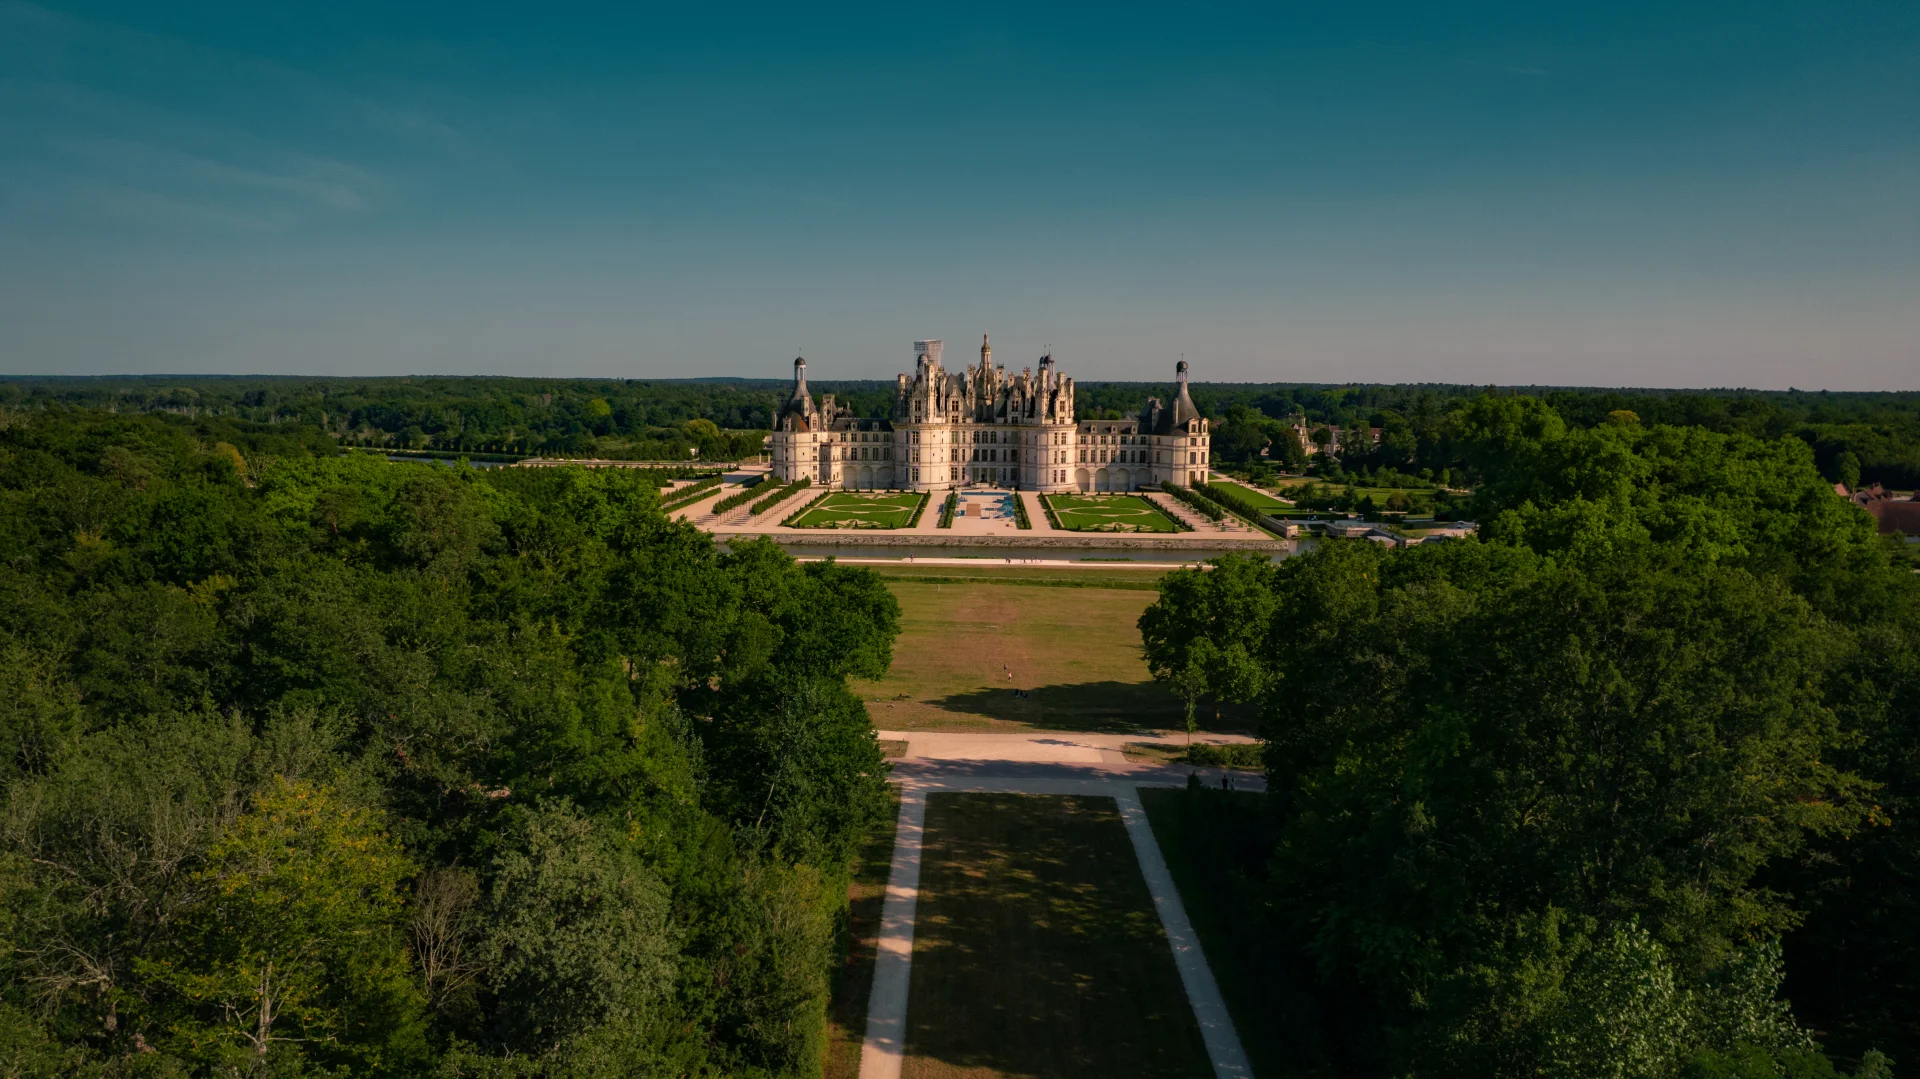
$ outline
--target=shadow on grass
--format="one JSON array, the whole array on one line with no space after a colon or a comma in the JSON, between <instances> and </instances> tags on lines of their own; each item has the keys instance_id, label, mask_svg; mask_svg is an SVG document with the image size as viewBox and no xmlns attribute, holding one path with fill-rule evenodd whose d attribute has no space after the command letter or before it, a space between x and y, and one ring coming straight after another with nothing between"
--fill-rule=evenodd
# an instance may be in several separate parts
<instances>
[{"instance_id":1,"label":"shadow on grass","mask_svg":"<svg viewBox=\"0 0 1920 1079\"><path fill-rule=\"evenodd\" d=\"M833 972L828 1017L828 1038L823 1066L823 1079L857 1079L877 949L878 933L895 840L899 796L897 788L892 788L887 813L868 836L856 858L848 890L849 903L840 914L836 927L836 949L842 960Z\"/></svg>"},{"instance_id":2,"label":"shadow on grass","mask_svg":"<svg viewBox=\"0 0 1920 1079\"><path fill-rule=\"evenodd\" d=\"M1315 977L1312 961L1284 938L1270 918L1271 887L1266 872L1275 841L1275 825L1260 793L1142 788L1140 794L1148 819L1257 1076L1301 1076L1310 1079L1378 1071L1361 1064L1367 1053L1355 1050L1373 1037L1350 1013L1330 1006Z\"/></svg>"},{"instance_id":3,"label":"shadow on grass","mask_svg":"<svg viewBox=\"0 0 1920 1079\"><path fill-rule=\"evenodd\" d=\"M1128 837L1111 798L988 794L933 794L929 799L908 1013L906 1079L989 1074L1046 1077L1210 1076L1212 1068Z\"/></svg>"},{"instance_id":4,"label":"shadow on grass","mask_svg":"<svg viewBox=\"0 0 1920 1079\"><path fill-rule=\"evenodd\" d=\"M1113 680L1072 684L1055 684L1018 692L1010 688L986 688L933 699L926 703L949 712L1017 722L1044 729L1121 733L1150 729L1180 729L1184 727L1184 705L1164 686L1155 682L1126 682ZM1196 715L1200 730L1219 733L1254 733L1258 722L1256 709L1232 705L1216 710L1207 705Z\"/></svg>"}]
</instances>

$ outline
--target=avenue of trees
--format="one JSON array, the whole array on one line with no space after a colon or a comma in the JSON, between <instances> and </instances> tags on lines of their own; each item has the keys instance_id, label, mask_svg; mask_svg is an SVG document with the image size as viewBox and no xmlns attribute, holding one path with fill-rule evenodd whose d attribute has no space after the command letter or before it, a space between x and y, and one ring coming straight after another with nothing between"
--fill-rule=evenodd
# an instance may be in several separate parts
<instances>
[{"instance_id":1,"label":"avenue of trees","mask_svg":"<svg viewBox=\"0 0 1920 1079\"><path fill-rule=\"evenodd\" d=\"M1356 1075L1630 1077L1882 1076L1920 1064L1920 590L1911 571L1893 566L1867 515L1833 493L1807 441L1683 425L1573 422L1541 399L1485 396L1463 404L1446 423L1454 457L1474 487L1480 539L1394 550L1359 541L1331 541L1278 565L1244 557L1170 575L1140 624L1155 675L1208 699L1260 703L1270 825L1234 869L1273 947L1310 973L1337 1070Z\"/></svg>"},{"instance_id":2,"label":"avenue of trees","mask_svg":"<svg viewBox=\"0 0 1920 1079\"><path fill-rule=\"evenodd\" d=\"M798 565L769 543L724 548L661 515L652 482L621 470L471 470L338 454L315 427L55 409L0 410L0 1074L12 1076L780 1076L817 1074L852 850L886 807L883 760L849 676L876 677L889 666L897 604L873 574L831 564Z\"/></svg>"}]
</instances>

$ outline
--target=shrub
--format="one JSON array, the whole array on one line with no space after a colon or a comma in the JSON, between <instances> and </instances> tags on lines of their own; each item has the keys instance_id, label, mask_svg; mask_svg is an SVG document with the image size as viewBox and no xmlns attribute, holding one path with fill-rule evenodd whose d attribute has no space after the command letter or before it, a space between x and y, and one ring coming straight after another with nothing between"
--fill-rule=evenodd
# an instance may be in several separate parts
<instances>
[{"instance_id":1,"label":"shrub","mask_svg":"<svg viewBox=\"0 0 1920 1079\"><path fill-rule=\"evenodd\" d=\"M1162 484L1163 489L1213 521L1220 521L1226 516L1226 512L1221 506L1190 488L1170 482Z\"/></svg>"},{"instance_id":2,"label":"shrub","mask_svg":"<svg viewBox=\"0 0 1920 1079\"><path fill-rule=\"evenodd\" d=\"M790 515L781 522L782 527L789 527L810 509L832 496L833 491L829 490L823 492Z\"/></svg>"},{"instance_id":3,"label":"shrub","mask_svg":"<svg viewBox=\"0 0 1920 1079\"><path fill-rule=\"evenodd\" d=\"M722 514L731 510L755 497L759 486L767 477L763 475L755 477L750 477L744 482L741 490L716 502L712 508L713 513Z\"/></svg>"},{"instance_id":4,"label":"shrub","mask_svg":"<svg viewBox=\"0 0 1920 1079\"><path fill-rule=\"evenodd\" d=\"M1198 766L1244 768L1259 768L1263 766L1262 745L1258 743L1215 744L1197 743L1189 747L1186 756L1186 763Z\"/></svg>"},{"instance_id":5,"label":"shrub","mask_svg":"<svg viewBox=\"0 0 1920 1079\"><path fill-rule=\"evenodd\" d=\"M811 477L803 477L792 484L786 485L776 490L771 494L754 502L749 512L749 516L756 516L773 507L793 494L810 486Z\"/></svg>"},{"instance_id":6,"label":"shrub","mask_svg":"<svg viewBox=\"0 0 1920 1079\"><path fill-rule=\"evenodd\" d=\"M676 491L670 492L663 497L663 509L671 509L683 505L705 495L722 484L725 476L718 474L707 477Z\"/></svg>"},{"instance_id":7,"label":"shrub","mask_svg":"<svg viewBox=\"0 0 1920 1079\"><path fill-rule=\"evenodd\" d=\"M930 494L922 493L921 498L908 522L905 527L911 529L917 526L930 500Z\"/></svg>"}]
</instances>

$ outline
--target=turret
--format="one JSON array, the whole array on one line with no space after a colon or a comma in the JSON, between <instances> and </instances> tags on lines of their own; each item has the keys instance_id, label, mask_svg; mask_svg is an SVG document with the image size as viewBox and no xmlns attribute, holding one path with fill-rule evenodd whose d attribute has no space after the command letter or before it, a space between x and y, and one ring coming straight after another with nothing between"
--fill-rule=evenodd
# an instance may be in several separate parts
<instances>
[{"instance_id":1,"label":"turret","mask_svg":"<svg viewBox=\"0 0 1920 1079\"><path fill-rule=\"evenodd\" d=\"M1189 395L1188 386L1188 363L1183 359L1176 364L1176 374L1177 392L1171 407L1171 423L1177 428L1183 429L1189 421L1199 417L1199 411Z\"/></svg>"},{"instance_id":2,"label":"turret","mask_svg":"<svg viewBox=\"0 0 1920 1079\"><path fill-rule=\"evenodd\" d=\"M795 421L791 429L803 431L809 429L814 413L806 381L806 361L802 358L796 358L794 362L794 387L789 399L782 407L777 421L785 421L791 416Z\"/></svg>"}]
</instances>

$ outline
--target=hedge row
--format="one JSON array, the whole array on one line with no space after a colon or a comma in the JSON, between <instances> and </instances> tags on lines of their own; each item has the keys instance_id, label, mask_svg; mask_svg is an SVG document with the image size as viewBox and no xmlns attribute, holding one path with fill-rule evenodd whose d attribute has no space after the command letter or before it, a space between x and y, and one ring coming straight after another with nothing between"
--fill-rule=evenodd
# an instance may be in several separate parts
<instances>
[{"instance_id":1,"label":"hedge row","mask_svg":"<svg viewBox=\"0 0 1920 1079\"><path fill-rule=\"evenodd\" d=\"M1196 491L1178 484L1167 482L1161 485L1163 490L1185 503L1211 520L1220 521L1228 514L1223 507Z\"/></svg>"},{"instance_id":2,"label":"hedge row","mask_svg":"<svg viewBox=\"0 0 1920 1079\"><path fill-rule=\"evenodd\" d=\"M1231 485L1204 482L1195 486L1196 491L1202 492L1204 496L1243 517L1255 520L1265 513Z\"/></svg>"},{"instance_id":3,"label":"hedge row","mask_svg":"<svg viewBox=\"0 0 1920 1079\"><path fill-rule=\"evenodd\" d=\"M1051 527L1055 530L1063 530L1048 497L1042 494L1039 499Z\"/></svg>"},{"instance_id":4,"label":"hedge row","mask_svg":"<svg viewBox=\"0 0 1920 1079\"><path fill-rule=\"evenodd\" d=\"M1273 533L1273 526L1266 524L1271 511L1257 506L1239 489L1233 485L1204 482L1196 487L1212 500L1262 531Z\"/></svg>"},{"instance_id":5,"label":"hedge row","mask_svg":"<svg viewBox=\"0 0 1920 1079\"><path fill-rule=\"evenodd\" d=\"M754 502L749 512L749 516L757 516L794 494L811 486L811 477L803 477L796 482L781 487L764 497Z\"/></svg>"},{"instance_id":6,"label":"hedge row","mask_svg":"<svg viewBox=\"0 0 1920 1079\"><path fill-rule=\"evenodd\" d=\"M909 521L905 527L911 529L917 526L927 506L930 502L930 494L923 493Z\"/></svg>"},{"instance_id":7,"label":"hedge row","mask_svg":"<svg viewBox=\"0 0 1920 1079\"><path fill-rule=\"evenodd\" d=\"M1025 505L1024 500L1016 490L1009 495L1013 500L1017 529L1028 530L1032 527Z\"/></svg>"},{"instance_id":8,"label":"hedge row","mask_svg":"<svg viewBox=\"0 0 1920 1079\"><path fill-rule=\"evenodd\" d=\"M742 505L764 493L757 488L766 480L768 473L753 477L749 477L740 490L716 502L711 508L711 512L717 515L726 513L736 507Z\"/></svg>"},{"instance_id":9,"label":"hedge row","mask_svg":"<svg viewBox=\"0 0 1920 1079\"><path fill-rule=\"evenodd\" d=\"M1204 743L1190 745L1186 754L1186 763L1197 766L1249 768L1259 768L1263 766L1262 745L1258 743L1241 743L1220 745Z\"/></svg>"},{"instance_id":10,"label":"hedge row","mask_svg":"<svg viewBox=\"0 0 1920 1079\"><path fill-rule=\"evenodd\" d=\"M944 504L938 527L943 528L951 528L954 516L957 509L957 492L950 491Z\"/></svg>"},{"instance_id":11,"label":"hedge row","mask_svg":"<svg viewBox=\"0 0 1920 1079\"><path fill-rule=\"evenodd\" d=\"M834 494L833 490L826 490L811 500L791 514L781 522L781 527L790 527L809 510Z\"/></svg>"},{"instance_id":12,"label":"hedge row","mask_svg":"<svg viewBox=\"0 0 1920 1079\"><path fill-rule=\"evenodd\" d=\"M663 509L674 509L702 496L723 483L724 475L715 474L675 491L670 492L663 496Z\"/></svg>"}]
</instances>

